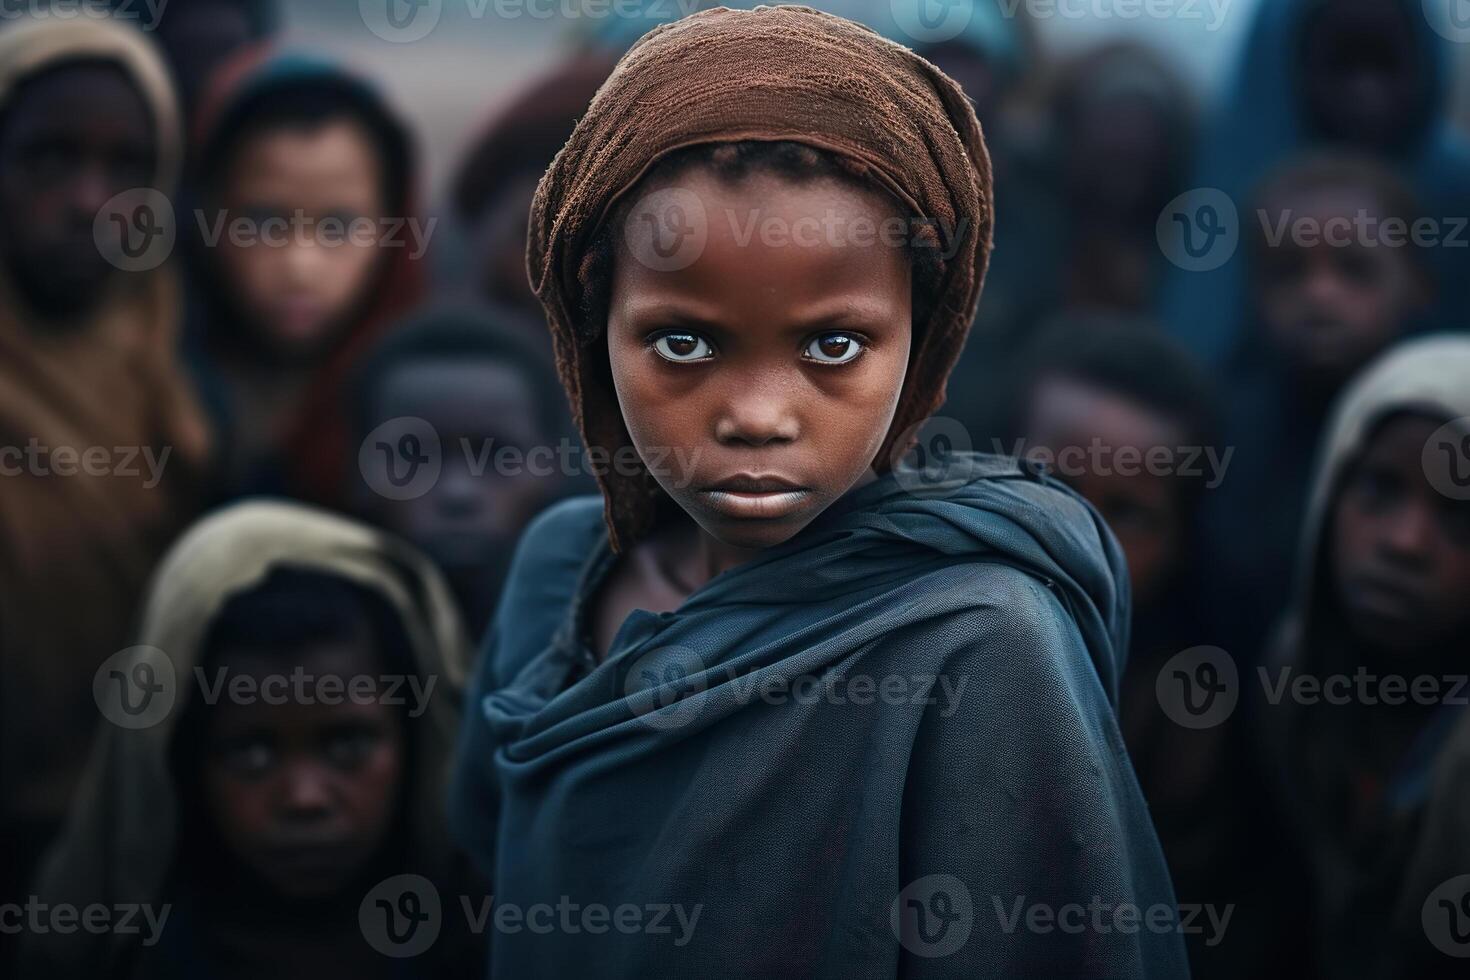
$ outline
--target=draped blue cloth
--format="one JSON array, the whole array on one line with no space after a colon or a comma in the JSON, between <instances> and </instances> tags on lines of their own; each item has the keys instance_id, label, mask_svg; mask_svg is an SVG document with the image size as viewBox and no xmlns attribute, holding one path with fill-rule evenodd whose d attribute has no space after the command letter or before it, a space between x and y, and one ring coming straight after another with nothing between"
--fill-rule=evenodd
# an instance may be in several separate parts
<instances>
[{"instance_id":1,"label":"draped blue cloth","mask_svg":"<svg viewBox=\"0 0 1470 980\"><path fill-rule=\"evenodd\" d=\"M672 613L634 612L599 663L583 639L586 604L612 565L598 498L576 498L541 516L525 534L490 633L468 706L451 806L455 835L489 878L499 906L637 907L645 924L662 905L666 932L583 929L575 911L540 934L514 923L491 932L491 975L497 977L1111 977L1187 977L1182 941L1172 928L1118 928L1110 910L1080 931L1027 926L1033 907L1095 906L1153 911L1156 927L1174 913L1171 883L1113 715L1127 641L1128 593L1121 552L1093 510L1061 485L1011 460L967 454L948 457L945 483L932 485L892 473L847 495L794 538L713 579ZM858 696L865 678L889 696Z\"/></svg>"}]
</instances>

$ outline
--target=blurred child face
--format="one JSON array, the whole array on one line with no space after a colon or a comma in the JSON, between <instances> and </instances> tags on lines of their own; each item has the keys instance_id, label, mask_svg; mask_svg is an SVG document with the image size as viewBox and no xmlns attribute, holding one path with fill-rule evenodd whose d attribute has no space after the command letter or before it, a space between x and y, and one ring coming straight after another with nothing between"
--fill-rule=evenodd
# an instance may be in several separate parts
<instances>
[{"instance_id":1,"label":"blurred child face","mask_svg":"<svg viewBox=\"0 0 1470 980\"><path fill-rule=\"evenodd\" d=\"M1308 374L1343 381L1401 335L1426 297L1408 247L1393 247L1372 236L1360 241L1356 221L1362 211L1382 222L1384 207L1368 189L1325 187L1267 207L1266 220L1276 227L1289 213L1292 222L1310 218L1316 224L1300 226L1328 230L1330 221L1338 221L1332 232L1339 243L1319 240L1309 245L1295 243L1290 231L1278 244L1264 249L1259 299L1268 340L1287 361ZM1355 224L1342 226L1343 219Z\"/></svg>"},{"instance_id":2,"label":"blurred child face","mask_svg":"<svg viewBox=\"0 0 1470 980\"><path fill-rule=\"evenodd\" d=\"M115 270L103 257L94 238L93 223L103 205L120 192L149 184L153 178L157 149L150 115L142 97L121 69L110 65L85 63L57 69L23 85L20 95L5 108L0 133L0 245L11 274L41 314L57 316L83 312L97 302Z\"/></svg>"},{"instance_id":3,"label":"blurred child face","mask_svg":"<svg viewBox=\"0 0 1470 980\"><path fill-rule=\"evenodd\" d=\"M1155 598L1178 560L1183 520L1180 488L1169 475L1150 473L1144 465L1114 466L1120 449L1136 450L1141 462L1154 447L1167 447L1172 453L1184 439L1177 425L1142 406L1086 382L1057 376L1042 379L1033 393L1025 437L1027 447L1044 447L1055 464L1056 474L1096 507L1118 540L1126 557L1134 600L1141 607ZM1091 461L1094 444L1107 450L1096 457L1107 466L1072 465L1066 452L1068 446L1073 460Z\"/></svg>"},{"instance_id":4,"label":"blurred child face","mask_svg":"<svg viewBox=\"0 0 1470 980\"><path fill-rule=\"evenodd\" d=\"M378 701L361 705L344 696L340 705L287 696L284 704L266 704L264 697L232 700L226 692L208 711L202 784L209 812L224 843L243 866L284 897L296 899L327 897L350 885L380 851L391 828L403 788L406 764L403 724L398 708ZM378 658L370 654L365 642L327 642L306 648L285 668L278 652L233 651L220 660L230 678L247 675L263 686L269 677L288 676L298 664L312 685L320 678L340 677L343 691L356 675L380 676ZM276 687L260 686L261 695L274 693Z\"/></svg>"},{"instance_id":5,"label":"blurred child face","mask_svg":"<svg viewBox=\"0 0 1470 980\"><path fill-rule=\"evenodd\" d=\"M1412 16L1422 16L1416 7L1411 14L1405 4L1375 0L1334 0L1321 6L1305 31L1301 56L1302 97L1306 114L1322 136L1368 149L1387 150L1399 147L1421 121L1417 109L1428 78L1419 61Z\"/></svg>"},{"instance_id":6,"label":"blurred child face","mask_svg":"<svg viewBox=\"0 0 1470 980\"><path fill-rule=\"evenodd\" d=\"M1346 474L1338 492L1331 525L1331 581L1350 631L1364 642L1391 653L1411 653L1462 640L1470 620L1466 597L1470 592L1470 503L1454 500L1437 492L1425 475L1423 455L1427 441L1440 425L1435 419L1403 413L1382 424L1359 460Z\"/></svg>"},{"instance_id":7,"label":"blurred child face","mask_svg":"<svg viewBox=\"0 0 1470 980\"><path fill-rule=\"evenodd\" d=\"M441 438L442 472L434 486L420 497L399 501L383 501L383 524L427 552L455 580L458 592L473 592L476 604L494 604L494 593L521 530L554 495L561 476L559 456L526 455L539 447L551 448L538 420L538 408L530 382L511 364L486 358L466 360L428 360L404 363L385 377L377 397L379 418L417 416L429 422Z\"/></svg>"},{"instance_id":8,"label":"blurred child face","mask_svg":"<svg viewBox=\"0 0 1470 980\"><path fill-rule=\"evenodd\" d=\"M911 336L911 263L906 251L869 236L861 246L854 229L878 227L897 213L882 196L827 179L801 183L761 174L728 184L702 168L682 174L676 186L700 198L706 218L707 242L691 265L676 272L652 270L620 243L610 301L608 339L613 381L632 441L664 490L712 537L738 548L763 548L784 542L868 474L894 415L906 372ZM790 237L745 233L752 221L790 230ZM847 234L811 232L825 222Z\"/></svg>"},{"instance_id":9,"label":"blurred child face","mask_svg":"<svg viewBox=\"0 0 1470 980\"><path fill-rule=\"evenodd\" d=\"M382 167L369 132L355 122L337 120L317 127L268 130L243 140L221 188L221 202L231 222L245 217L259 234L238 240L227 232L220 239L220 256L227 282L260 338L278 355L307 359L328 349L371 292L383 249L378 243L384 208ZM370 233L345 233L355 222Z\"/></svg>"}]
</instances>

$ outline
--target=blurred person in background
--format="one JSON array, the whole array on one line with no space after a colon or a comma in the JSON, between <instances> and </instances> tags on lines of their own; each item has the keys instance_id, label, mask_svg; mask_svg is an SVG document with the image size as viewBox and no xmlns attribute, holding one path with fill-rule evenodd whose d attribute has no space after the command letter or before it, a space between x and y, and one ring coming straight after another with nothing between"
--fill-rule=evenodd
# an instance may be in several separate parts
<instances>
[{"instance_id":1,"label":"blurred person in background","mask_svg":"<svg viewBox=\"0 0 1470 980\"><path fill-rule=\"evenodd\" d=\"M1268 762L1279 777L1275 788L1287 805L1289 844L1311 862L1312 902L1287 911L1292 921L1314 927L1305 943L1319 962L1319 975L1337 978L1463 977L1463 961L1450 954L1464 949L1466 873L1470 863L1470 716L1463 705L1467 642L1470 636L1470 503L1463 490L1470 461L1470 339L1442 336L1411 342L1385 355L1343 394L1324 439L1304 525L1291 607L1275 638L1266 676L1262 713ZM1298 697L1291 686L1305 679L1321 685Z\"/></svg>"},{"instance_id":2,"label":"blurred person in background","mask_svg":"<svg viewBox=\"0 0 1470 980\"><path fill-rule=\"evenodd\" d=\"M305 56L282 54L238 60L218 76L203 112L195 178L202 206L192 219L194 274L190 319L191 363L222 436L219 496L274 493L340 507L341 476L349 451L343 407L343 375L362 350L421 297L421 261L433 224L421 222L413 209L415 169L409 133L374 88L341 67Z\"/></svg>"},{"instance_id":3,"label":"blurred person in background","mask_svg":"<svg viewBox=\"0 0 1470 980\"><path fill-rule=\"evenodd\" d=\"M1242 241L1253 218L1245 212L1249 193L1272 169L1294 155L1315 150L1373 156L1403 179L1420 200L1423 214L1441 223L1440 234L1447 239L1455 233L1455 220L1470 217L1470 142L1450 117L1454 44L1435 31L1420 0L1272 0L1258 4L1255 20L1222 107L1207 128L1192 186L1223 190L1240 210ZM1249 343L1245 313L1248 306L1247 260L1240 254L1210 272L1174 271L1168 284L1163 307L1163 322L1212 367L1229 364ZM1462 330L1470 320L1470 277L1464 274L1464 247L1437 247L1428 256L1437 287L1432 321L1439 329Z\"/></svg>"},{"instance_id":4,"label":"blurred person in background","mask_svg":"<svg viewBox=\"0 0 1470 980\"><path fill-rule=\"evenodd\" d=\"M1215 727L1186 729L1163 711L1156 685L1169 660L1186 649L1211 643L1207 612L1214 600L1209 569L1201 560L1198 520L1201 504L1230 463L1218 441L1219 407L1216 391L1200 365L1150 320L1117 315L1070 314L1048 323L1013 370L1011 450L1036 457L1095 506L1117 538L1127 559L1133 603L1129 660L1120 685L1119 722L1182 904L1234 905L1231 922L1220 938L1198 933L1186 936L1192 975L1199 978L1276 975L1269 968L1283 969L1283 920L1266 913L1277 907L1261 884L1266 867L1283 860L1251 808L1242 803L1260 780L1242 713Z\"/></svg>"},{"instance_id":5,"label":"blurred person in background","mask_svg":"<svg viewBox=\"0 0 1470 980\"><path fill-rule=\"evenodd\" d=\"M577 486L565 466L583 461L579 437L572 433L564 394L548 357L526 339L527 327L510 316L459 310L440 310L421 314L390 331L355 370L351 386L353 441L367 455L349 467L349 496L357 513L412 543L434 559L447 576L472 638L479 638L493 610L519 536L533 516ZM438 439L441 470L431 486L402 499L384 495L357 465L401 467L397 438L418 430L390 424L404 419L425 421ZM382 440L376 445L361 445L370 438Z\"/></svg>"},{"instance_id":6,"label":"blurred person in background","mask_svg":"<svg viewBox=\"0 0 1470 980\"><path fill-rule=\"evenodd\" d=\"M182 103L186 130L195 123L195 112L211 74L243 49L270 40L279 30L278 0L170 0L159 7L157 19L151 26L169 62ZM118 0L132 5L137 0Z\"/></svg>"},{"instance_id":7,"label":"blurred person in background","mask_svg":"<svg viewBox=\"0 0 1470 980\"><path fill-rule=\"evenodd\" d=\"M551 72L531 83L494 116L465 156L452 191L453 209L469 243L471 275L477 294L492 304L513 311L538 343L549 349L549 335L544 328L544 314L532 291L526 267L526 239L527 217L536 185L611 69L614 61L598 50L577 53Z\"/></svg>"},{"instance_id":8,"label":"blurred person in background","mask_svg":"<svg viewBox=\"0 0 1470 980\"><path fill-rule=\"evenodd\" d=\"M163 561L145 603L138 641L154 652L121 671L128 676L144 662L175 677L174 695L155 724L134 730L108 724L97 741L87 778L65 831L45 865L35 893L47 905L145 907L155 920L139 919L137 933L28 934L22 949L23 976L62 978L294 978L469 975L484 953L454 927L464 917L445 914L447 930L409 972L374 947L359 909L375 885L392 876L417 873L442 888L453 880L454 862L444 829L442 788L450 757L468 648L447 589L429 562L407 546L355 523L291 503L263 501L235 505L195 524Z\"/></svg>"},{"instance_id":9,"label":"blurred person in background","mask_svg":"<svg viewBox=\"0 0 1470 980\"><path fill-rule=\"evenodd\" d=\"M1208 501L1205 538L1217 570L1214 641L1248 663L1256 662L1264 636L1286 601L1294 543L1303 519L1316 448L1331 404L1353 375L1394 342L1423 330L1433 293L1425 254L1409 236L1393 239L1381 230L1391 218L1411 229L1420 211L1412 193L1391 171L1369 158L1314 156L1286 163L1263 184L1251 204L1246 249L1249 259L1252 314L1240 356L1225 377L1229 395L1225 440L1236 449L1228 475ZM1372 234L1357 232L1360 215L1371 219Z\"/></svg>"},{"instance_id":10,"label":"blurred person in background","mask_svg":"<svg viewBox=\"0 0 1470 980\"><path fill-rule=\"evenodd\" d=\"M174 354L181 307L171 264L126 273L104 257L100 212L117 194L145 186L168 192L177 171L180 149L176 100L163 61L143 33L105 20L32 18L0 30L0 373L0 690L3 871L0 902L18 895L38 853L59 825L99 716L91 695L92 672L128 638L138 598L154 561L197 507L198 480L209 450L209 429ZM132 216L161 224L167 217L137 209Z\"/></svg>"},{"instance_id":11,"label":"blurred person in background","mask_svg":"<svg viewBox=\"0 0 1470 980\"><path fill-rule=\"evenodd\" d=\"M1157 246L1155 227L1159 209L1177 193L1188 170L1187 147L1192 143L1193 113L1180 78L1161 57L1142 45L1119 42L1087 50L1063 65L1050 88L1046 136L1030 154L1031 166L1013 166L1019 180L999 197L996 259L990 272L988 297L956 374L968 383L955 389L948 410L981 438L992 435L1009 409L999 401L1014 361L1026 349L1040 323L1067 310L1144 315L1155 309L1165 262Z\"/></svg>"}]
</instances>

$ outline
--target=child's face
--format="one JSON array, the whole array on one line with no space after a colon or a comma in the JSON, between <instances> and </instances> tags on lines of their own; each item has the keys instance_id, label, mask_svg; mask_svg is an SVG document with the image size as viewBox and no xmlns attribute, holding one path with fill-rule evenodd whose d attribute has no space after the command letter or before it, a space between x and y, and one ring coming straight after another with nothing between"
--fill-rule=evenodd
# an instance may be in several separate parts
<instances>
[{"instance_id":1,"label":"child's face","mask_svg":"<svg viewBox=\"0 0 1470 980\"><path fill-rule=\"evenodd\" d=\"M106 65L81 64L56 70L25 85L22 95L5 109L0 136L0 246L12 274L18 277L29 295L46 308L62 312L85 309L95 302L114 271L100 252L94 239L93 222L104 204L115 195L152 182L156 158L156 146L149 112L142 98L121 69Z\"/></svg>"},{"instance_id":2,"label":"child's face","mask_svg":"<svg viewBox=\"0 0 1470 980\"><path fill-rule=\"evenodd\" d=\"M381 256L382 168L370 135L357 123L337 120L317 127L268 130L243 141L221 187L221 202L230 223L247 218L252 237L233 237L227 224L220 241L220 256L228 285L261 338L281 356L309 358L329 346L372 287Z\"/></svg>"},{"instance_id":3,"label":"child's face","mask_svg":"<svg viewBox=\"0 0 1470 980\"><path fill-rule=\"evenodd\" d=\"M532 385L511 363L486 358L462 360L426 360L404 363L386 375L375 398L377 418L414 416L428 420L440 437L442 472L432 488L418 498L383 502L380 508L383 524L430 554L454 579L494 581L505 564L522 529L555 493L562 476L562 457L546 451L553 449L540 426ZM494 603L494 593L480 596L479 602Z\"/></svg>"},{"instance_id":4,"label":"child's face","mask_svg":"<svg viewBox=\"0 0 1470 980\"><path fill-rule=\"evenodd\" d=\"M1155 446L1174 451L1184 440L1178 425L1125 398L1081 381L1054 375L1043 378L1034 390L1025 435L1027 449L1044 448L1058 476L1096 507L1117 538L1126 556L1134 601L1142 607L1154 599L1178 560L1183 519L1180 488L1168 474L1150 473L1144 463ZM1136 461L1120 455L1120 449L1136 455Z\"/></svg>"},{"instance_id":5,"label":"child's face","mask_svg":"<svg viewBox=\"0 0 1470 980\"><path fill-rule=\"evenodd\" d=\"M1405 141L1418 121L1417 106L1428 79L1416 49L1414 25L1407 4L1368 0L1334 0L1321 6L1309 23L1300 49L1300 83L1304 112L1320 134L1328 139L1370 149L1392 149Z\"/></svg>"},{"instance_id":6,"label":"child's face","mask_svg":"<svg viewBox=\"0 0 1470 980\"><path fill-rule=\"evenodd\" d=\"M207 714L202 782L207 808L225 845L243 866L286 898L315 898L333 895L362 873L382 847L397 811L406 769L404 724L396 707L376 701L356 704L353 698L299 697L281 683L299 665L311 694L321 678L340 678L342 693L359 674L377 678L381 673L379 661L363 644L332 642L307 647L288 669L278 653L229 652L220 661L226 681L243 675L255 679L260 697L231 699L228 686Z\"/></svg>"},{"instance_id":7,"label":"child's face","mask_svg":"<svg viewBox=\"0 0 1470 980\"><path fill-rule=\"evenodd\" d=\"M867 474L892 421L907 368L911 329L911 275L909 254L869 232L897 214L880 195L828 180L799 183L760 174L728 185L703 168L684 173L676 185L699 198L706 216L707 242L693 264L677 272L653 271L619 243L608 320L609 356L621 410L636 448L664 490L711 536L734 547L764 548L786 541ZM641 220L636 205L628 221Z\"/></svg>"},{"instance_id":8,"label":"child's face","mask_svg":"<svg viewBox=\"0 0 1470 980\"><path fill-rule=\"evenodd\" d=\"M1358 216L1364 214L1381 222L1384 208L1371 191L1359 188L1323 188L1291 198L1283 198L1266 209L1266 219L1276 226L1287 216L1302 229L1330 231L1336 240L1296 244L1290 231L1277 245L1264 248L1258 298L1268 339L1287 361L1309 374L1341 380L1348 377L1401 335L1424 298L1408 247L1393 247L1372 237L1359 241Z\"/></svg>"},{"instance_id":9,"label":"child's face","mask_svg":"<svg viewBox=\"0 0 1470 980\"><path fill-rule=\"evenodd\" d=\"M1465 597L1470 594L1470 503L1454 500L1437 492L1426 477L1423 458L1426 443L1440 425L1432 418L1406 414L1392 418L1378 429L1359 461L1348 471L1338 492L1331 527L1331 580L1350 631L1365 642L1390 652L1409 653L1437 646L1462 638L1470 620Z\"/></svg>"}]
</instances>

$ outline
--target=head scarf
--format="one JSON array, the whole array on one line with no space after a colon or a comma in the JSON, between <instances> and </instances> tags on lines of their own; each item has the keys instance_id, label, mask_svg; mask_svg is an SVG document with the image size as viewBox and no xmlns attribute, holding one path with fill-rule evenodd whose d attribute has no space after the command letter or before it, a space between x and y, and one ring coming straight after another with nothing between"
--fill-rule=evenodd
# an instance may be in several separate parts
<instances>
[{"instance_id":1,"label":"head scarf","mask_svg":"<svg viewBox=\"0 0 1470 980\"><path fill-rule=\"evenodd\" d=\"M24 300L7 269L0 271L0 443L8 452L34 444L50 450L104 448L113 464L105 473L78 467L71 475L31 470L5 476L0 501L0 728L0 795L4 800L0 837L17 850L27 848L16 827L23 824L37 833L60 819L82 764L96 717L87 682L96 666L125 642L137 600L153 563L194 509L194 477L208 451L209 432L174 352L179 313L177 282L168 262L150 271L118 274L95 306L59 331L41 319ZM180 145L176 99L163 62L147 36L127 26L90 19L33 18L0 31L0 113L7 108L19 86L40 73L72 62L101 60L120 68L150 111L158 161L151 187L168 194L177 173ZM151 478L146 453L161 462Z\"/></svg>"},{"instance_id":2,"label":"head scarf","mask_svg":"<svg viewBox=\"0 0 1470 980\"><path fill-rule=\"evenodd\" d=\"M844 157L909 210L959 238L934 297L933 313L915 325L909 369L894 419L874 466L885 471L896 444L944 402L944 381L959 354L977 303L990 248L993 217L989 157L973 109L957 84L911 51L843 18L800 6L762 7L751 10L716 8L652 30L624 55L539 185L530 214L528 264L533 286L547 313L559 370L588 449L616 453L631 442L612 387L601 324L581 323L582 293L577 277L580 260L616 201L666 154L696 144L750 141L795 141ZM624 547L649 530L660 490L642 468L636 476L600 475L609 529L615 547Z\"/></svg>"},{"instance_id":3,"label":"head scarf","mask_svg":"<svg viewBox=\"0 0 1470 980\"><path fill-rule=\"evenodd\" d=\"M437 679L422 716L413 760L408 855L416 870L436 871L443 863L442 799L469 649L447 587L432 563L408 546L366 526L302 506L276 501L251 501L214 513L188 531L163 560L147 596L137 643L161 651L173 671L175 697L165 717L152 726L129 730L109 723L100 732L70 820L37 885L47 902L159 903L170 899L163 894L179 837L179 794L169 767L170 746L187 701L200 687L193 679L210 626L232 597L256 588L277 568L319 572L340 577L381 597L401 621L418 677ZM128 938L115 935L82 942L70 935L55 943L39 936L29 962L69 974L85 966L89 975L110 975Z\"/></svg>"}]
</instances>

